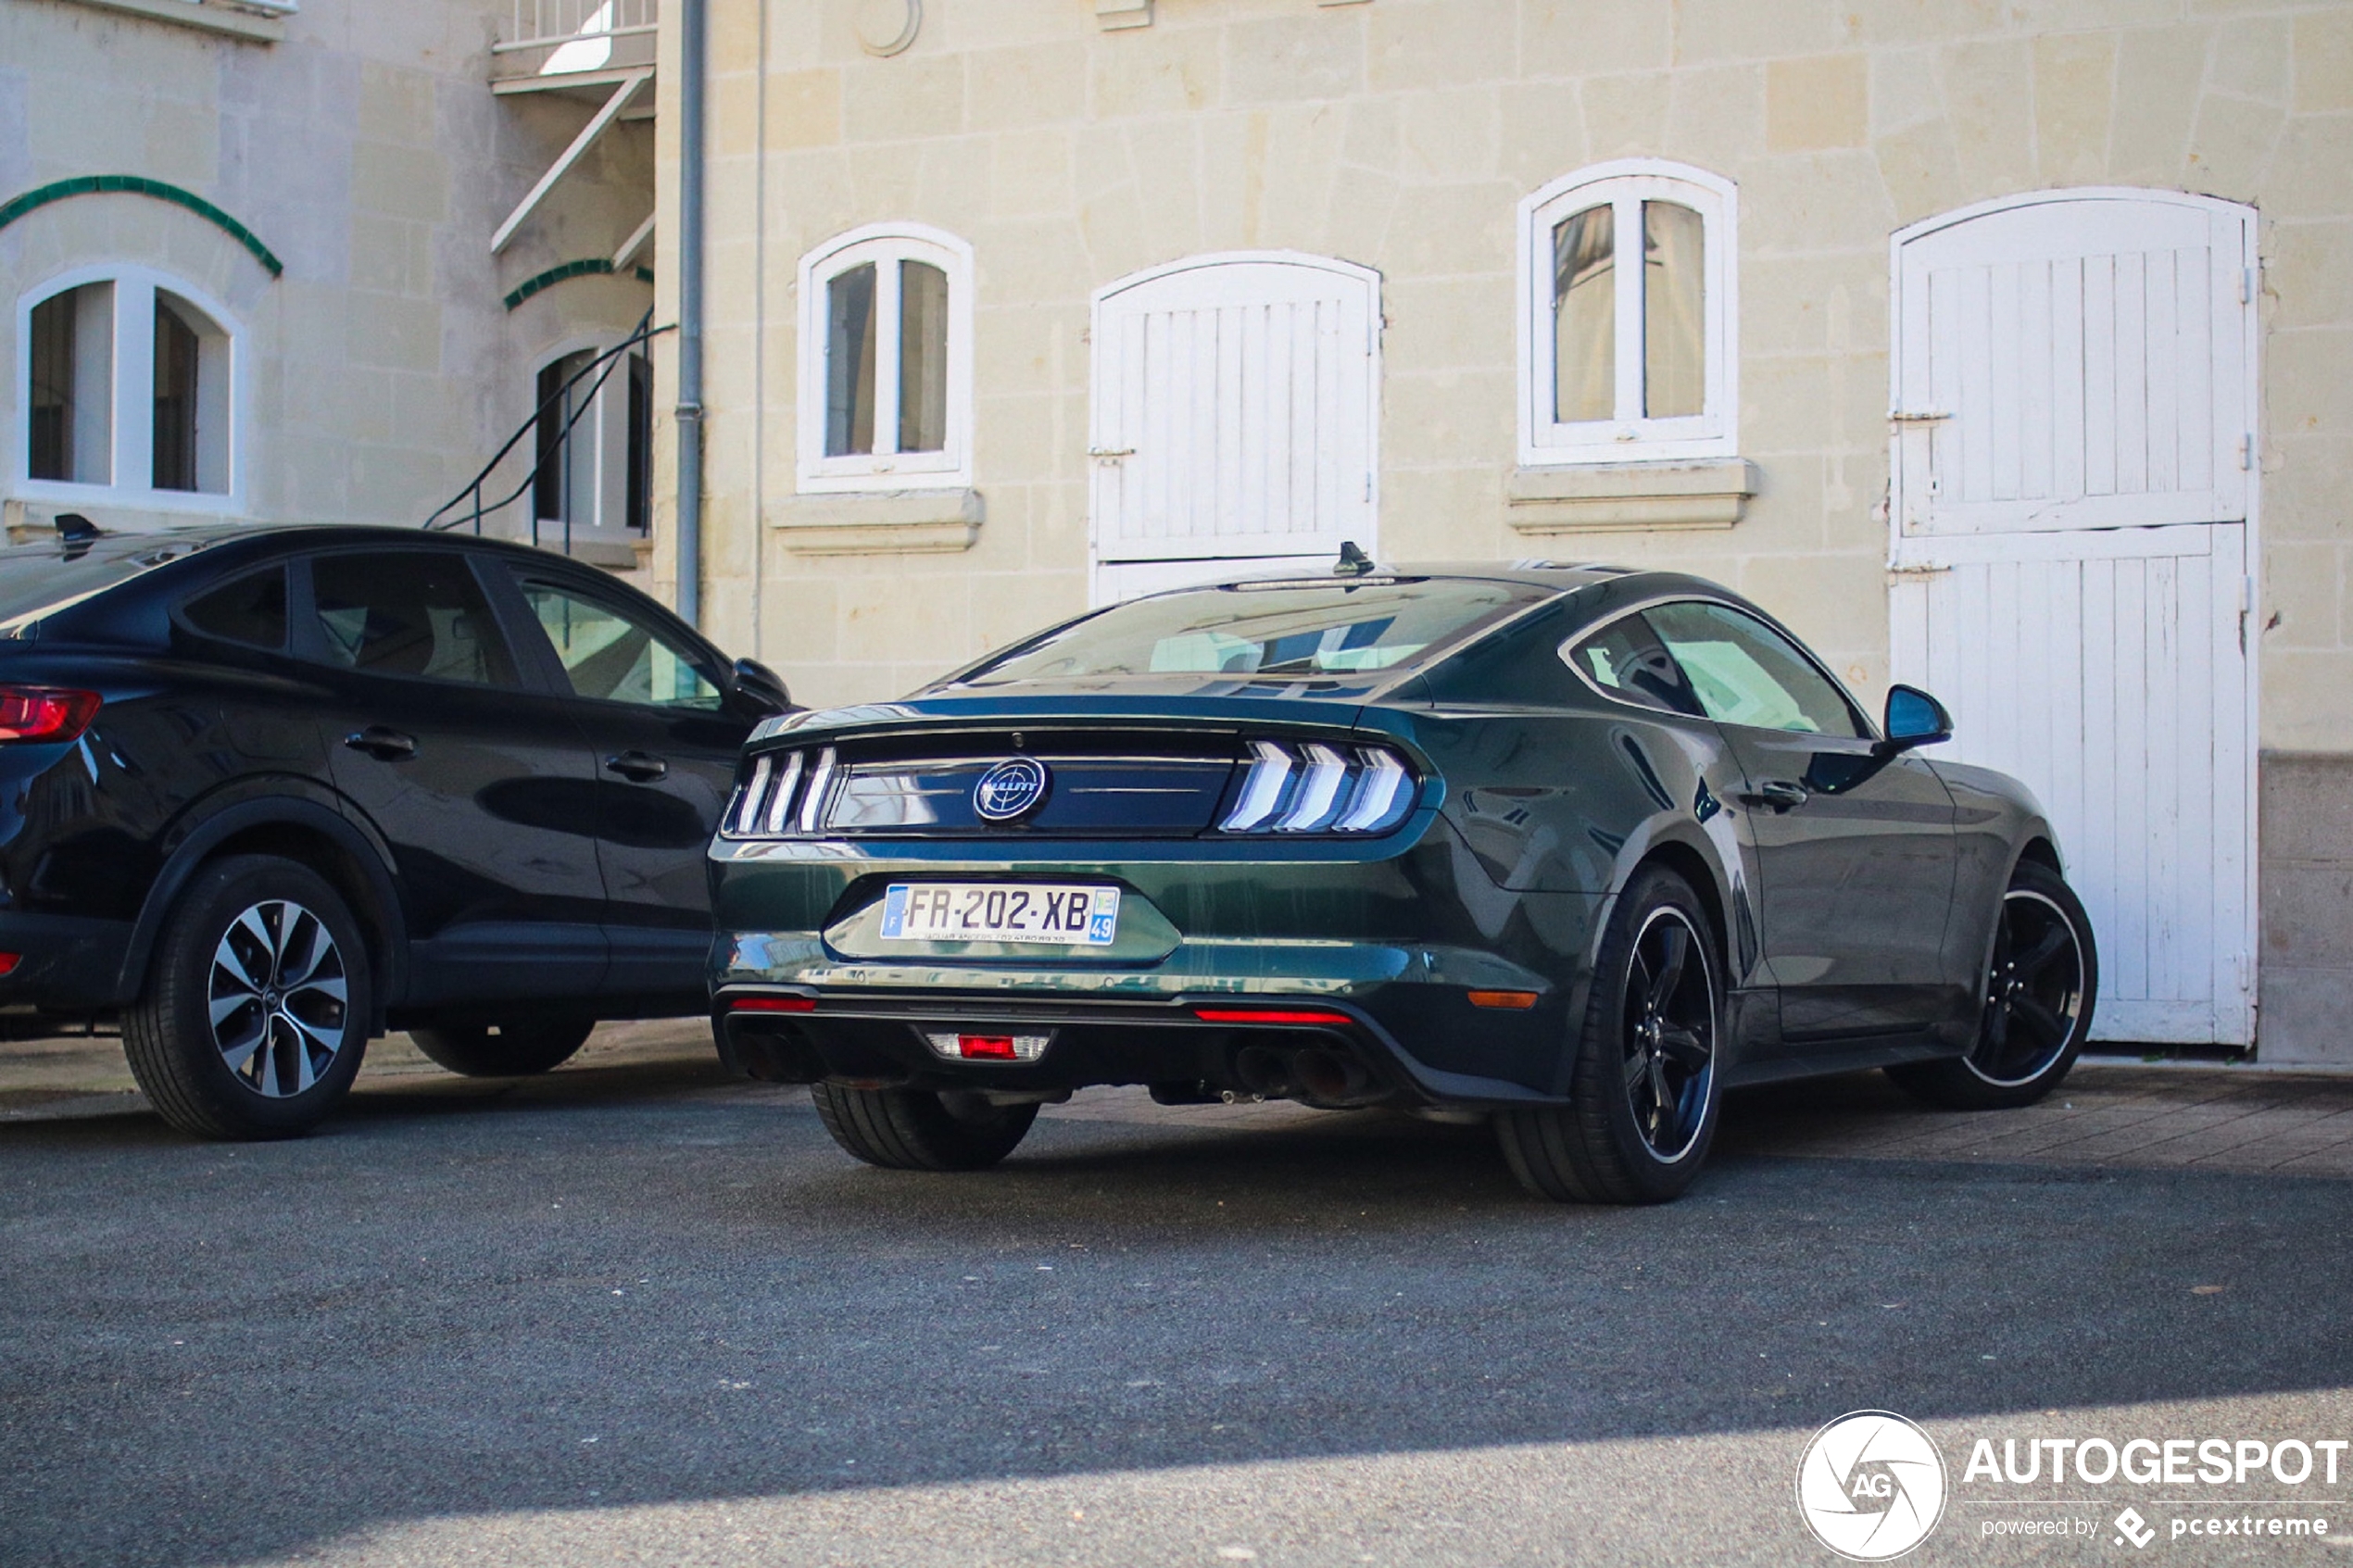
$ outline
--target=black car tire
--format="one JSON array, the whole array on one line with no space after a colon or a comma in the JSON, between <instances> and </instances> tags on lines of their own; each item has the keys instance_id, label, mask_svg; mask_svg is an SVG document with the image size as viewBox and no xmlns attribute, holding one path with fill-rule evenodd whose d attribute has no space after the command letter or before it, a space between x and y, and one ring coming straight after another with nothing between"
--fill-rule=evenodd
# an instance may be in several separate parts
<instances>
[{"instance_id":1,"label":"black car tire","mask_svg":"<svg viewBox=\"0 0 2353 1568\"><path fill-rule=\"evenodd\" d=\"M493 1023L448 1023L409 1030L411 1039L424 1055L449 1072L474 1077L522 1076L547 1073L573 1057L596 1027L594 1019L558 1017L526 1022L509 1021Z\"/></svg>"},{"instance_id":2,"label":"black car tire","mask_svg":"<svg viewBox=\"0 0 2353 1568\"><path fill-rule=\"evenodd\" d=\"M1505 1160L1525 1188L1555 1201L1637 1204L1670 1201L1689 1187L1713 1142L1721 1098L1718 1064L1725 1010L1721 965L1706 910L1687 883L1669 870L1655 866L1639 872L1617 899L1600 948L1586 1016L1577 1045L1568 1107L1503 1111L1494 1118Z\"/></svg>"},{"instance_id":3,"label":"black car tire","mask_svg":"<svg viewBox=\"0 0 2353 1568\"><path fill-rule=\"evenodd\" d=\"M122 1015L124 1048L134 1077L155 1109L176 1129L208 1139L256 1139L296 1135L316 1124L346 1093L362 1063L372 1001L370 959L358 924L336 889L306 865L275 857L237 855L199 869L162 926L142 995ZM234 1061L220 1035L234 1036L249 1025L259 1039ZM213 1019L214 1002L233 1003L243 988L254 997L245 1009ZM233 974L223 952L245 954L238 967L268 971L260 981Z\"/></svg>"},{"instance_id":4,"label":"black car tire","mask_svg":"<svg viewBox=\"0 0 2353 1568\"><path fill-rule=\"evenodd\" d=\"M1017 1148L1037 1116L1038 1105L991 1106L980 1094L940 1093L892 1088L853 1088L821 1082L812 1085L812 1097L826 1131L846 1152L867 1163L888 1169L945 1172L979 1170L995 1165Z\"/></svg>"},{"instance_id":5,"label":"black car tire","mask_svg":"<svg viewBox=\"0 0 2353 1568\"><path fill-rule=\"evenodd\" d=\"M1888 1069L1889 1077L1913 1097L1938 1108L1968 1110L2014 1109L2041 1101L2069 1074L2088 1037L2097 996L2097 954L2091 922L2080 900L2058 872L2031 859L2019 864L2004 895L1981 1013L1979 1037L1967 1056Z\"/></svg>"}]
</instances>

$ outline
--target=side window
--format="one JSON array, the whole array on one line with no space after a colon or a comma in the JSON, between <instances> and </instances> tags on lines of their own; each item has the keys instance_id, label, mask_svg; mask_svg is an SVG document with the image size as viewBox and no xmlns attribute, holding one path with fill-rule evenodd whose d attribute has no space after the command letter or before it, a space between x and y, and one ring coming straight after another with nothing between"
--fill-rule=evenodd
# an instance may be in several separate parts
<instances>
[{"instance_id":1,"label":"side window","mask_svg":"<svg viewBox=\"0 0 2353 1568\"><path fill-rule=\"evenodd\" d=\"M1628 615L1561 650L1563 659L1605 695L1623 701L1694 717L1704 716L1704 709L1687 677L1641 615Z\"/></svg>"},{"instance_id":2,"label":"side window","mask_svg":"<svg viewBox=\"0 0 2353 1568\"><path fill-rule=\"evenodd\" d=\"M523 580L520 589L555 650L574 693L580 696L663 708L718 711L724 694L698 667L693 656L662 632L605 601L546 581Z\"/></svg>"},{"instance_id":3,"label":"side window","mask_svg":"<svg viewBox=\"0 0 2353 1568\"><path fill-rule=\"evenodd\" d=\"M191 597L181 608L182 617L190 627L208 637L263 649L277 650L284 647L288 628L288 606L285 571L281 565L243 576Z\"/></svg>"},{"instance_id":4,"label":"side window","mask_svg":"<svg viewBox=\"0 0 2353 1568\"><path fill-rule=\"evenodd\" d=\"M514 666L488 604L465 558L453 553L427 550L336 553L314 558L311 569L317 621L328 664L372 674L418 677L487 685L517 686Z\"/></svg>"},{"instance_id":5,"label":"side window","mask_svg":"<svg viewBox=\"0 0 2353 1568\"><path fill-rule=\"evenodd\" d=\"M1869 734L1845 695L1786 638L1754 617L1721 604L1691 601L1658 606L1643 613L1656 634L1682 669L1706 714L1721 723L1856 738Z\"/></svg>"}]
</instances>

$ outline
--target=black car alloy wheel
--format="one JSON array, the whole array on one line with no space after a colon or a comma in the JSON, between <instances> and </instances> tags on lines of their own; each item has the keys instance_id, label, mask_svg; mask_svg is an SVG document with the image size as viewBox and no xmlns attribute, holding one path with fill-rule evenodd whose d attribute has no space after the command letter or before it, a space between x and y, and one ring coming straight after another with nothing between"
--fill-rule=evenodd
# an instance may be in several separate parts
<instances>
[{"instance_id":1,"label":"black car alloy wheel","mask_svg":"<svg viewBox=\"0 0 2353 1568\"><path fill-rule=\"evenodd\" d=\"M1684 911L1669 904L1652 910L1635 939L1623 1001L1624 1085L1634 1125L1653 1159L1672 1164L1689 1155L1697 1140L1709 1105L1716 1063L1717 1023L1714 985L1704 944Z\"/></svg>"},{"instance_id":2,"label":"black car alloy wheel","mask_svg":"<svg viewBox=\"0 0 2353 1568\"><path fill-rule=\"evenodd\" d=\"M328 1073L346 1042L349 994L342 952L325 923L314 912L289 899L273 899L253 904L236 916L222 934L213 954L208 997L214 1044L233 1078L264 1098L283 1098L307 1091Z\"/></svg>"},{"instance_id":3,"label":"black car alloy wheel","mask_svg":"<svg viewBox=\"0 0 2353 1568\"><path fill-rule=\"evenodd\" d=\"M2014 885L2006 892L1999 918L1978 1044L1966 1060L1970 1070L1989 1084L2007 1087L2028 1083L2050 1068L2076 1035L2086 1001L2084 954L2075 922L2057 899L2034 886Z\"/></svg>"}]
</instances>

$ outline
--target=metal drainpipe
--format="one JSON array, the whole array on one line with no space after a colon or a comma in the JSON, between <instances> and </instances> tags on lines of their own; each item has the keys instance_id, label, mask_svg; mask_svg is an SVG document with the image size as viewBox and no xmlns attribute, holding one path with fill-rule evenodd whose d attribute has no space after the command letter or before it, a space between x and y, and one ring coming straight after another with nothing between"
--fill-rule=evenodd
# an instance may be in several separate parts
<instances>
[{"instance_id":1,"label":"metal drainpipe","mask_svg":"<svg viewBox=\"0 0 2353 1568\"><path fill-rule=\"evenodd\" d=\"M678 352L675 419L677 436L677 612L689 625L699 626L701 575L701 504L703 482L702 327L705 157L706 0L678 0L681 6Z\"/></svg>"}]
</instances>

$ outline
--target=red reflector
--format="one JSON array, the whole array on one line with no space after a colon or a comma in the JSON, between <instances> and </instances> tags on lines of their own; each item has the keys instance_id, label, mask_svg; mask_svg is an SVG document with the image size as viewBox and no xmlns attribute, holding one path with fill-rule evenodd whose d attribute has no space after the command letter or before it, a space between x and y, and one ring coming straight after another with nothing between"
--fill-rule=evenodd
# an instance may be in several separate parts
<instances>
[{"instance_id":1,"label":"red reflector","mask_svg":"<svg viewBox=\"0 0 2353 1568\"><path fill-rule=\"evenodd\" d=\"M1470 1004L1477 1008L1524 1010L1532 1009L1539 1001L1539 994L1531 991L1502 990L1471 990L1467 994Z\"/></svg>"},{"instance_id":2,"label":"red reflector","mask_svg":"<svg viewBox=\"0 0 2353 1568\"><path fill-rule=\"evenodd\" d=\"M1348 1026L1356 1022L1347 1014L1330 1010L1310 1009L1252 1009L1196 1007L1193 1011L1204 1022L1239 1024L1289 1026Z\"/></svg>"},{"instance_id":3,"label":"red reflector","mask_svg":"<svg viewBox=\"0 0 2353 1568\"><path fill-rule=\"evenodd\" d=\"M0 744L18 742L68 742L81 735L101 707L101 696L94 692L69 689L23 686L0 686Z\"/></svg>"},{"instance_id":4,"label":"red reflector","mask_svg":"<svg viewBox=\"0 0 2353 1568\"><path fill-rule=\"evenodd\" d=\"M18 967L21 960L21 954L0 951L0 976L5 976Z\"/></svg>"},{"instance_id":5,"label":"red reflector","mask_svg":"<svg viewBox=\"0 0 2353 1568\"><path fill-rule=\"evenodd\" d=\"M799 997L759 996L743 996L729 998L730 1010L741 1012L804 1013L814 1012L817 1004L813 998Z\"/></svg>"},{"instance_id":6,"label":"red reflector","mask_svg":"<svg viewBox=\"0 0 2353 1568\"><path fill-rule=\"evenodd\" d=\"M960 1034L958 1037L959 1054L967 1059L1011 1060L1017 1059L1013 1037L1007 1035L988 1035Z\"/></svg>"}]
</instances>

